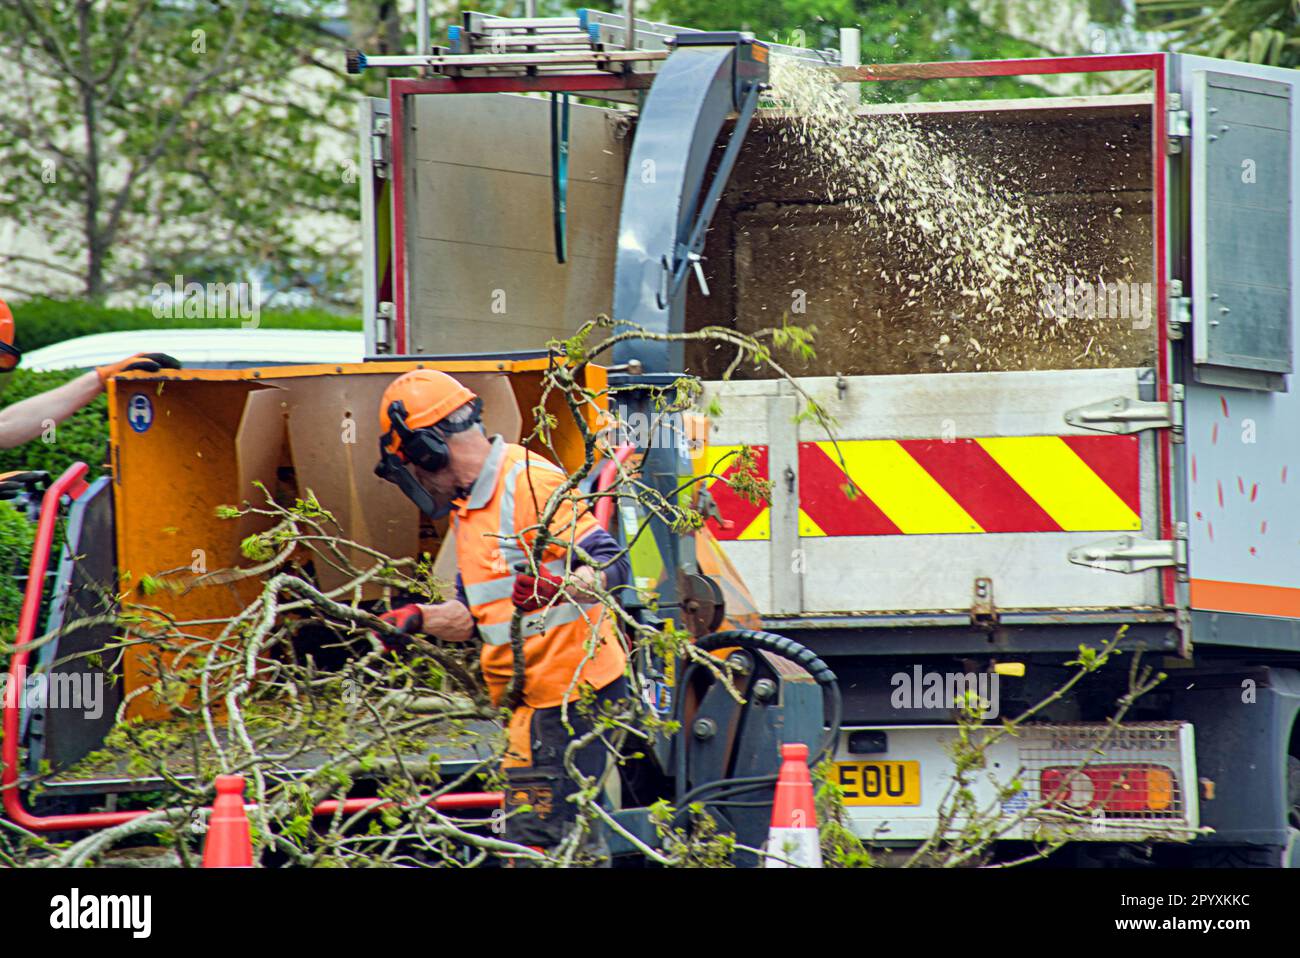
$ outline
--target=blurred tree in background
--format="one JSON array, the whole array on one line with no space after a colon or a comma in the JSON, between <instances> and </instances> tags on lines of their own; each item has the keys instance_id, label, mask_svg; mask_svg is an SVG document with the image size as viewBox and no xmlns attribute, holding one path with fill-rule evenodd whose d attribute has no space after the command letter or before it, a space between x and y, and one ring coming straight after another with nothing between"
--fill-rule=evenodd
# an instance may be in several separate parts
<instances>
[{"instance_id":1,"label":"blurred tree in background","mask_svg":"<svg viewBox=\"0 0 1300 958\"><path fill-rule=\"evenodd\" d=\"M657 0L653 8L659 18L703 29L747 29L761 38L789 44L837 49L839 27L860 27L863 39L862 62L900 62L951 59L984 59L1028 52L1028 46L1004 32L985 26L975 5L967 0L916 0L912 2L869 2L865 0L740 0L722 5L706 0Z\"/></svg>"},{"instance_id":2,"label":"blurred tree in background","mask_svg":"<svg viewBox=\"0 0 1300 958\"><path fill-rule=\"evenodd\" d=\"M119 293L141 299L153 285L180 275L199 282L239 282L256 277L267 292L300 294L269 305L355 305L357 299L358 193L354 103L358 95L382 93L387 70L349 78L342 74L342 51L351 45L378 54L414 51L413 0L5 0L0 6L0 264L5 292L76 294L98 302ZM1019 57L1163 48L1172 36L1177 49L1286 66L1300 62L1299 0L1126 0L647 0L637 10L646 17L707 29L746 29L765 39L817 48L837 48L839 26L861 28L864 63ZM1043 77L864 85L865 97L878 99L1024 96L1044 92L1100 92L1100 88L1058 89ZM432 0L433 43L459 18L459 7L448 0ZM526 12L524 0L484 0L465 7L516 17ZM541 15L572 14L577 4L538 0ZM602 0L592 6L621 11L621 2Z\"/></svg>"},{"instance_id":3,"label":"blurred tree in background","mask_svg":"<svg viewBox=\"0 0 1300 958\"><path fill-rule=\"evenodd\" d=\"M261 279L265 287L306 289L326 298L349 297L358 200L354 154L355 88L341 75L346 29L328 18L340 5L319 0L5 0L0 15L0 215L16 222L34 242L10 247L2 258L6 288L35 294L72 279L82 295L96 301L117 290L144 290L179 273L201 282Z\"/></svg>"},{"instance_id":4,"label":"blurred tree in background","mask_svg":"<svg viewBox=\"0 0 1300 958\"><path fill-rule=\"evenodd\" d=\"M652 9L658 18L706 29L747 29L763 40L837 50L839 27L858 27L861 31L863 64L1020 58L1099 52L1090 48L1125 21L1127 13L1121 0L1074 1L1046 0L901 0L892 3L869 0L738 0L721 6L708 0L656 0ZM865 84L863 94L867 100L1001 98L1041 94L1045 82L1040 78L988 78Z\"/></svg>"},{"instance_id":5,"label":"blurred tree in background","mask_svg":"<svg viewBox=\"0 0 1300 958\"><path fill-rule=\"evenodd\" d=\"M1143 20L1170 33L1177 49L1204 55L1293 68L1300 65L1300 3L1295 0L1215 0L1195 2L1188 0L1136 0L1139 13Z\"/></svg>"}]
</instances>

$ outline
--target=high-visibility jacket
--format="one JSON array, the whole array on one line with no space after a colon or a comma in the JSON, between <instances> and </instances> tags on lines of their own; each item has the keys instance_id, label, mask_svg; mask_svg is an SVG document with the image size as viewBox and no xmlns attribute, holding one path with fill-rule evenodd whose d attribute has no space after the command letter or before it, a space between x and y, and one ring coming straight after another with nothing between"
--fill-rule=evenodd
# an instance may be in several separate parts
<instances>
[{"instance_id":1,"label":"high-visibility jacket","mask_svg":"<svg viewBox=\"0 0 1300 958\"><path fill-rule=\"evenodd\" d=\"M531 551L540 518L552 494L568 477L559 467L520 446L494 437L491 452L467 497L454 501L453 523L457 565L468 604L483 642L481 658L483 672L494 701L499 703L509 683L514 665L509 631L514 610L512 599L516 564L526 561L525 550ZM623 673L626 658L613 615L598 603L578 605L561 597L550 607L525 616L522 622L525 662L523 705L531 709L552 707L577 698L584 683L600 690ZM570 503L560 506L551 524L552 535L561 541L548 545L543 562L553 573L562 574L568 562L568 545L579 541L599 527L590 512L576 516Z\"/></svg>"}]
</instances>

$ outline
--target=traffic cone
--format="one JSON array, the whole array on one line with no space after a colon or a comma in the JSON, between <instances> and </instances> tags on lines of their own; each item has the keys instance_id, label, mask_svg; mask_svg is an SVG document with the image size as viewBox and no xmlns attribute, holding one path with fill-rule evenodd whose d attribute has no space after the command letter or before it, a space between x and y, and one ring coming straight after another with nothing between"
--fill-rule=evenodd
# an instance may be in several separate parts
<instances>
[{"instance_id":1,"label":"traffic cone","mask_svg":"<svg viewBox=\"0 0 1300 958\"><path fill-rule=\"evenodd\" d=\"M221 775L215 779L216 794L209 822L202 862L202 868L253 867L250 827L245 810L243 798L245 783L241 776Z\"/></svg>"},{"instance_id":2,"label":"traffic cone","mask_svg":"<svg viewBox=\"0 0 1300 958\"><path fill-rule=\"evenodd\" d=\"M766 850L773 855L779 855L780 859L769 857L765 859L765 868L777 868L794 867L821 868L822 862L813 788L808 767L808 746L802 743L782 744L782 763L775 789L771 826Z\"/></svg>"}]
</instances>

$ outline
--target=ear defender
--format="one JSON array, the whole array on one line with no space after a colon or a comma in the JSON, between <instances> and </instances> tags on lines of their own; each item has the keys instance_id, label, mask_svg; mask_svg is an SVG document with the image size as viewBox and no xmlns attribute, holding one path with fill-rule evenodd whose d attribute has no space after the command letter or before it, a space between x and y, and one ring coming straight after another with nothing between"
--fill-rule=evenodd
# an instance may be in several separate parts
<instances>
[{"instance_id":1,"label":"ear defender","mask_svg":"<svg viewBox=\"0 0 1300 958\"><path fill-rule=\"evenodd\" d=\"M450 456L442 431L436 426L411 429L407 426L407 412L402 400L394 400L389 407L389 417L399 442L398 450L408 461L429 472L438 472L447 466Z\"/></svg>"}]
</instances>

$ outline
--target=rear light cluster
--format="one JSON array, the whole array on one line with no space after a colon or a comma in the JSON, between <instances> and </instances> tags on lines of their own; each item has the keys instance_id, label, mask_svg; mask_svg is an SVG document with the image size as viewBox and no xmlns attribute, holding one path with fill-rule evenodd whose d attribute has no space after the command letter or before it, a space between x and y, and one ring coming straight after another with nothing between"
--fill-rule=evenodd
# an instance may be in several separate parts
<instances>
[{"instance_id":1,"label":"rear light cluster","mask_svg":"<svg viewBox=\"0 0 1300 958\"><path fill-rule=\"evenodd\" d=\"M1104 812L1108 815L1129 816L1171 815L1178 814L1177 782L1173 770L1166 766L1149 763L1100 763L1083 766L1051 766L1041 769L1039 777L1039 793L1047 808L1086 813Z\"/></svg>"},{"instance_id":2,"label":"rear light cluster","mask_svg":"<svg viewBox=\"0 0 1300 958\"><path fill-rule=\"evenodd\" d=\"M1022 791L1007 810L1030 808L1029 818L1037 823L1029 829L1070 828L1071 841L1187 840L1199 823L1199 810L1195 788L1194 731L1187 722L1134 722L1114 727L1098 723L1048 723L1026 726L1017 746Z\"/></svg>"}]
</instances>

